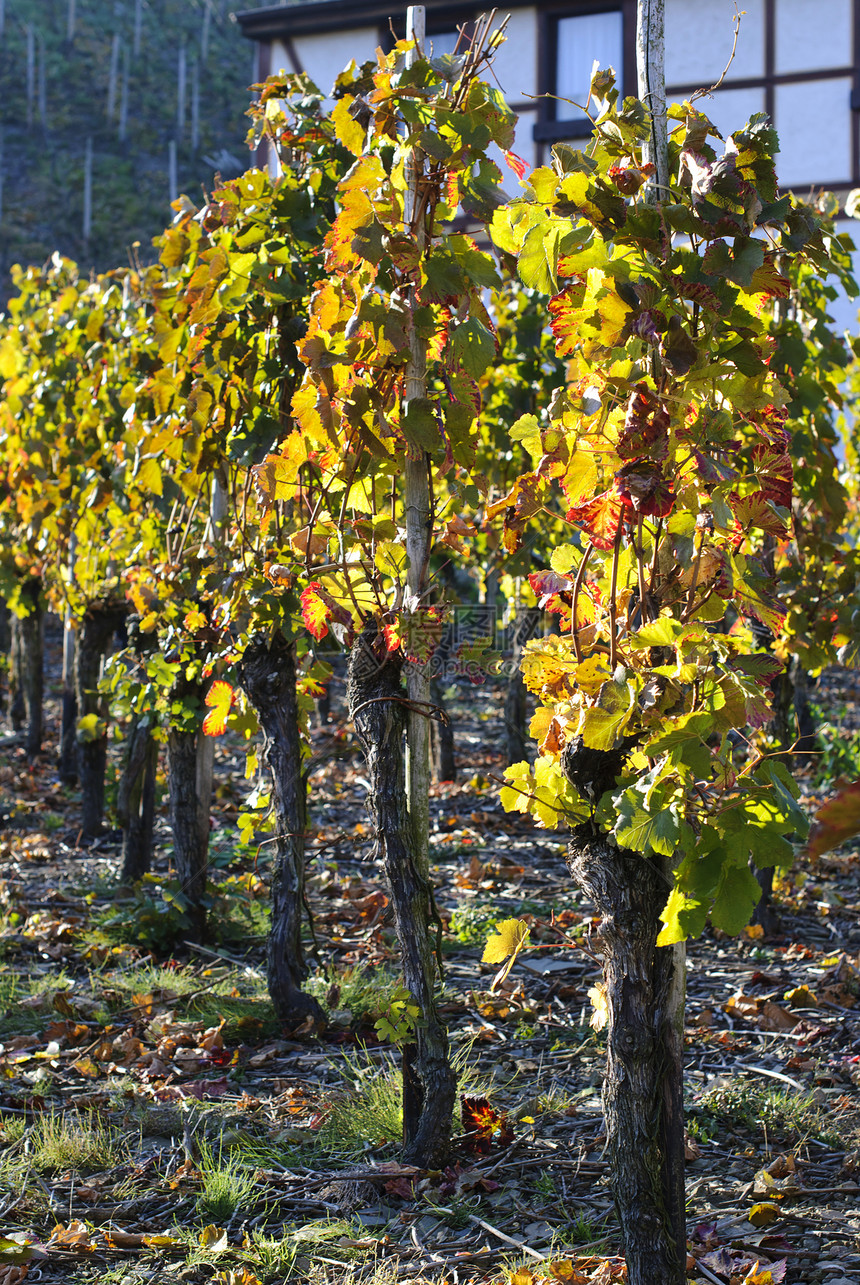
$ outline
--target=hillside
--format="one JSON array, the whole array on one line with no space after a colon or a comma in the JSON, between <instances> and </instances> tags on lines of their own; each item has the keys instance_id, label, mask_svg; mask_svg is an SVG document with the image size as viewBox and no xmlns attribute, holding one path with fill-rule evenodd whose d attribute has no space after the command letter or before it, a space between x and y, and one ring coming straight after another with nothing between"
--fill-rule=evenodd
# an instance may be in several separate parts
<instances>
[{"instance_id":1,"label":"hillside","mask_svg":"<svg viewBox=\"0 0 860 1285\"><path fill-rule=\"evenodd\" d=\"M246 166L245 112L253 76L253 48L241 35L230 11L259 7L259 0L96 0L0 0L0 305L9 296L9 269L15 262L42 262L55 250L99 271L128 261L135 241L144 260L152 256L151 239L170 218L170 144L175 141L175 189L198 199L218 168L226 175ZM85 238L85 174L88 139L92 154L91 225Z\"/></svg>"}]
</instances>

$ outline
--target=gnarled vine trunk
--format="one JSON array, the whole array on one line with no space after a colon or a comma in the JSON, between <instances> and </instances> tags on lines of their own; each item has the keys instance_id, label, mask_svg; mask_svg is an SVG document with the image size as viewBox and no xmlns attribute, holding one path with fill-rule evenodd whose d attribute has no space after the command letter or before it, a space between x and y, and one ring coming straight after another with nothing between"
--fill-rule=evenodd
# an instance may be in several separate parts
<instances>
[{"instance_id":1,"label":"gnarled vine trunk","mask_svg":"<svg viewBox=\"0 0 860 1285\"><path fill-rule=\"evenodd\" d=\"M79 777L81 792L81 826L84 837L95 838L101 833L104 814L104 795L108 740L107 731L108 702L98 689L104 657L113 636L124 620L127 610L125 603L103 600L89 604L78 633L74 667L78 728L77 740ZM90 719L90 725L81 726L81 719Z\"/></svg>"},{"instance_id":2,"label":"gnarled vine trunk","mask_svg":"<svg viewBox=\"0 0 860 1285\"><path fill-rule=\"evenodd\" d=\"M594 902L601 917L599 931L604 947L604 982L608 1007L607 1056L603 1103L615 1198L630 1285L684 1285L686 1253L682 1068L683 1031L676 1028L674 992L678 982L674 948L655 946L669 887L664 863L618 846L588 822L574 829L566 860L577 886Z\"/></svg>"},{"instance_id":3,"label":"gnarled vine trunk","mask_svg":"<svg viewBox=\"0 0 860 1285\"><path fill-rule=\"evenodd\" d=\"M184 726L172 726L168 733L167 764L170 818L173 837L174 862L182 896L186 903L186 913L192 938L199 944L207 944L207 915L206 892L212 785L212 739L203 733L200 719L190 712ZM205 691L204 686L182 673L172 690L172 700L202 708Z\"/></svg>"},{"instance_id":4,"label":"gnarled vine trunk","mask_svg":"<svg viewBox=\"0 0 860 1285\"><path fill-rule=\"evenodd\" d=\"M355 729L366 755L369 783L369 809L375 826L377 854L389 884L401 952L404 982L420 1011L413 1042L403 1048L404 1157L408 1162L423 1166L441 1161L449 1143L457 1080L449 1061L447 1032L438 1014L435 991L437 973L430 928L433 895L427 878L423 874L406 803L403 742L407 702L401 679L402 653L388 653L373 623L354 642L349 661L348 698Z\"/></svg>"},{"instance_id":5,"label":"gnarled vine trunk","mask_svg":"<svg viewBox=\"0 0 860 1285\"><path fill-rule=\"evenodd\" d=\"M241 684L259 719L264 734L263 755L272 777L277 842L271 890L271 920L267 948L267 973L269 994L280 1020L293 1024L309 1018L324 1022L323 1012L315 999L302 991L301 984L308 974L300 935L304 913L306 789L302 772L295 644L278 632L272 638L254 637L245 649L241 667Z\"/></svg>"}]
</instances>

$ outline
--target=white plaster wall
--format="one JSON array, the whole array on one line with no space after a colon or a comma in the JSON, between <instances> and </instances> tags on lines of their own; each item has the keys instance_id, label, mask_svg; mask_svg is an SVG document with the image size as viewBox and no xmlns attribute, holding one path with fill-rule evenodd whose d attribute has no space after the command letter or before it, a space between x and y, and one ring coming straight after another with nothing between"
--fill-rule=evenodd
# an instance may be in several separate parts
<instances>
[{"instance_id":1,"label":"white plaster wall","mask_svg":"<svg viewBox=\"0 0 860 1285\"><path fill-rule=\"evenodd\" d=\"M292 73L293 67L291 62L287 55L283 42L276 38L271 41L271 55L270 66L271 70L270 74L277 75L283 72Z\"/></svg>"},{"instance_id":2,"label":"white plaster wall","mask_svg":"<svg viewBox=\"0 0 860 1285\"><path fill-rule=\"evenodd\" d=\"M537 8L512 10L507 29L507 39L496 54L493 65L493 71L508 101L519 102L537 92Z\"/></svg>"},{"instance_id":3,"label":"white plaster wall","mask_svg":"<svg viewBox=\"0 0 860 1285\"><path fill-rule=\"evenodd\" d=\"M301 66L324 93L330 91L337 77L353 59L359 64L370 59L375 59L375 53L378 42L378 29L374 26L342 31L296 37L293 42ZM273 57L273 71L278 70ZM291 70L288 63L286 69Z\"/></svg>"},{"instance_id":4,"label":"white plaster wall","mask_svg":"<svg viewBox=\"0 0 860 1285\"><path fill-rule=\"evenodd\" d=\"M668 86L701 83L704 88L717 82L727 63L732 50L734 6L733 0L665 0L666 78ZM750 77L762 74L764 69L764 0L745 0L737 6L746 11L741 20L737 51L728 75L732 78ZM801 0L809 6L815 7L819 0Z\"/></svg>"},{"instance_id":5,"label":"white plaster wall","mask_svg":"<svg viewBox=\"0 0 860 1285\"><path fill-rule=\"evenodd\" d=\"M719 90L711 96L696 100L694 106L703 112L715 124L725 140L734 131L744 126L753 114L764 111L765 105L764 90L759 88ZM720 149L715 139L710 142L719 153Z\"/></svg>"},{"instance_id":6,"label":"white plaster wall","mask_svg":"<svg viewBox=\"0 0 860 1285\"><path fill-rule=\"evenodd\" d=\"M537 116L536 112L520 113L515 130L515 140L512 149L513 153L525 161L528 167L525 174L526 179L536 163L537 146L533 139L533 129ZM502 152L495 144L491 144L487 150L489 156L499 167L502 173L502 183L504 191L510 196L519 196L522 192L519 180L506 161Z\"/></svg>"},{"instance_id":7,"label":"white plaster wall","mask_svg":"<svg viewBox=\"0 0 860 1285\"><path fill-rule=\"evenodd\" d=\"M775 66L777 73L821 69L830 67L849 66L852 61L852 0L776 0Z\"/></svg>"},{"instance_id":8,"label":"white plaster wall","mask_svg":"<svg viewBox=\"0 0 860 1285\"><path fill-rule=\"evenodd\" d=\"M589 91L592 67L595 59L602 68L613 67L622 92L630 92L621 83L623 64L622 22L620 12L610 12L564 17L559 20L559 39L557 71L557 93L559 97L571 101L557 101L555 105L557 120L583 120L582 110L573 104L585 105Z\"/></svg>"},{"instance_id":9,"label":"white plaster wall","mask_svg":"<svg viewBox=\"0 0 860 1285\"><path fill-rule=\"evenodd\" d=\"M775 92L775 121L780 143L780 152L776 159L777 174L783 189L797 184L849 182L851 173L851 119L850 104L851 78L845 78L776 86Z\"/></svg>"}]
</instances>

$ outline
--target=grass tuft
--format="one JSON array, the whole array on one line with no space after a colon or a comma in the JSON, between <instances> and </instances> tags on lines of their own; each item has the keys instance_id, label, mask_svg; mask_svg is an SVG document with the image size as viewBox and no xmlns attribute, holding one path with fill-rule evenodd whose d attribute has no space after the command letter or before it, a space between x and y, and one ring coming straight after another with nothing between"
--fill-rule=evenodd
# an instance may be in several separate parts
<instances>
[{"instance_id":1,"label":"grass tuft","mask_svg":"<svg viewBox=\"0 0 860 1285\"><path fill-rule=\"evenodd\" d=\"M93 1114L76 1117L52 1111L41 1116L34 1125L30 1139L29 1158L35 1168L42 1171L87 1170L99 1170L108 1168L116 1162L119 1151L118 1138Z\"/></svg>"},{"instance_id":2,"label":"grass tuft","mask_svg":"<svg viewBox=\"0 0 860 1285\"><path fill-rule=\"evenodd\" d=\"M197 1203L199 1212L219 1222L227 1221L243 1206L247 1203L255 1187L254 1172L249 1172L236 1157L224 1158L223 1151L220 1145L217 1151L207 1143L201 1143L199 1167L202 1178L202 1184Z\"/></svg>"}]
</instances>

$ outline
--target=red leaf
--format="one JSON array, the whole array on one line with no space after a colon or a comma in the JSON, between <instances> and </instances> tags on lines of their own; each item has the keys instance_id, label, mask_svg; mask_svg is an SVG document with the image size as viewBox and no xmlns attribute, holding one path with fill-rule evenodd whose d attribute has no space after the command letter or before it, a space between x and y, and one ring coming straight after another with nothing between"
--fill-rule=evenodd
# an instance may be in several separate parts
<instances>
[{"instance_id":1,"label":"red leaf","mask_svg":"<svg viewBox=\"0 0 860 1285\"><path fill-rule=\"evenodd\" d=\"M505 160L509 167L517 176L521 181L526 171L529 167L527 162L515 154L511 151L504 151Z\"/></svg>"},{"instance_id":2,"label":"red leaf","mask_svg":"<svg viewBox=\"0 0 860 1285\"><path fill-rule=\"evenodd\" d=\"M539 601L539 606L543 609L550 598L562 593L571 593L573 586L573 581L567 577L561 576L549 570L530 574L528 578L531 587Z\"/></svg>"},{"instance_id":3,"label":"red leaf","mask_svg":"<svg viewBox=\"0 0 860 1285\"><path fill-rule=\"evenodd\" d=\"M301 593L301 609L304 623L314 639L318 641L325 637L328 632L328 620L330 616L329 608L319 592L321 586L317 582L313 582Z\"/></svg>"},{"instance_id":4,"label":"red leaf","mask_svg":"<svg viewBox=\"0 0 860 1285\"><path fill-rule=\"evenodd\" d=\"M573 354L581 341L582 306L585 295L585 284L576 283L568 286L561 292L551 298L548 305L551 321L551 329L556 342L556 352L559 357Z\"/></svg>"},{"instance_id":5,"label":"red leaf","mask_svg":"<svg viewBox=\"0 0 860 1285\"><path fill-rule=\"evenodd\" d=\"M475 1098L463 1096L461 1100L461 1117L468 1149L477 1154L488 1154L495 1140L503 1149L511 1144L514 1135L506 1116L497 1112L485 1097Z\"/></svg>"},{"instance_id":6,"label":"red leaf","mask_svg":"<svg viewBox=\"0 0 860 1285\"><path fill-rule=\"evenodd\" d=\"M647 454L653 459L664 458L668 450L670 416L648 389L636 388L630 395L625 416L624 429L617 446L617 451L621 458L629 459Z\"/></svg>"},{"instance_id":7,"label":"red leaf","mask_svg":"<svg viewBox=\"0 0 860 1285\"><path fill-rule=\"evenodd\" d=\"M204 734L213 736L222 734L226 729L227 719L234 700L234 690L226 681L218 680L212 684L205 696L205 703L210 709L203 722L202 729Z\"/></svg>"},{"instance_id":8,"label":"red leaf","mask_svg":"<svg viewBox=\"0 0 860 1285\"><path fill-rule=\"evenodd\" d=\"M791 458L784 450L771 444L758 444L753 449L753 469L760 483L763 496L782 507L788 508L791 504L793 484L793 470Z\"/></svg>"},{"instance_id":9,"label":"red leaf","mask_svg":"<svg viewBox=\"0 0 860 1285\"><path fill-rule=\"evenodd\" d=\"M762 490L743 497L732 491L730 497L730 504L738 532L747 532L751 526L780 537L785 536L787 532L786 526L769 502L771 498Z\"/></svg>"},{"instance_id":10,"label":"red leaf","mask_svg":"<svg viewBox=\"0 0 860 1285\"><path fill-rule=\"evenodd\" d=\"M860 834L860 779L842 787L836 795L821 806L815 814L814 825L804 855L814 858L833 850L846 841Z\"/></svg>"},{"instance_id":11,"label":"red leaf","mask_svg":"<svg viewBox=\"0 0 860 1285\"><path fill-rule=\"evenodd\" d=\"M620 495L614 490L605 492L584 503L571 508L566 515L567 520L585 529L596 547L601 550L610 550L613 546L623 518L624 506Z\"/></svg>"},{"instance_id":12,"label":"red leaf","mask_svg":"<svg viewBox=\"0 0 860 1285\"><path fill-rule=\"evenodd\" d=\"M625 507L637 515L663 517L669 514L674 504L674 495L671 482L665 478L659 466L640 459L625 465L616 475L616 483L619 494Z\"/></svg>"}]
</instances>

